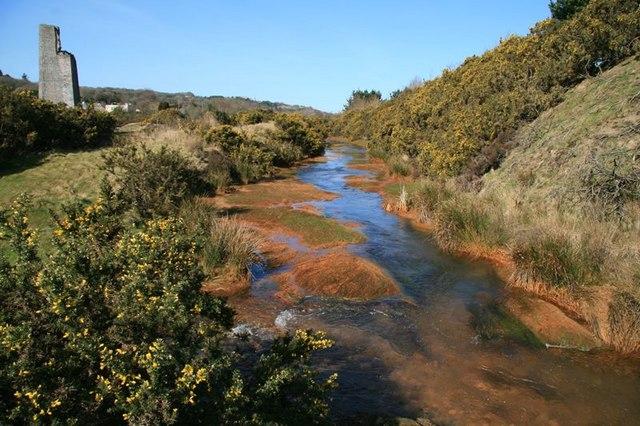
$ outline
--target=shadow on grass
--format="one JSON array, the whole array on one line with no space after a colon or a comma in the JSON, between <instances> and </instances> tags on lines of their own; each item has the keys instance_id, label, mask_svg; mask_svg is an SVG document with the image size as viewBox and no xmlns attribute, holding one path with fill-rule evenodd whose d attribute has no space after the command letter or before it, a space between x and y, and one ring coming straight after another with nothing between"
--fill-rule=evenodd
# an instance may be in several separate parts
<instances>
[{"instance_id":1,"label":"shadow on grass","mask_svg":"<svg viewBox=\"0 0 640 426\"><path fill-rule=\"evenodd\" d=\"M18 173L41 165L51 152L44 152L42 153L28 153L16 154L14 157L0 160L0 177Z\"/></svg>"},{"instance_id":2,"label":"shadow on grass","mask_svg":"<svg viewBox=\"0 0 640 426\"><path fill-rule=\"evenodd\" d=\"M234 206L232 207L226 207L218 208L218 212L220 216L233 216L238 215L249 212L251 209L247 207Z\"/></svg>"},{"instance_id":3,"label":"shadow on grass","mask_svg":"<svg viewBox=\"0 0 640 426\"><path fill-rule=\"evenodd\" d=\"M34 168L44 163L49 156L55 154L61 154L59 155L78 153L87 153L101 150L113 146L113 143L106 143L97 146L73 149L51 149L46 151L34 152L24 152L16 154L11 157L6 159L0 157L0 177L22 172L29 169Z\"/></svg>"}]
</instances>

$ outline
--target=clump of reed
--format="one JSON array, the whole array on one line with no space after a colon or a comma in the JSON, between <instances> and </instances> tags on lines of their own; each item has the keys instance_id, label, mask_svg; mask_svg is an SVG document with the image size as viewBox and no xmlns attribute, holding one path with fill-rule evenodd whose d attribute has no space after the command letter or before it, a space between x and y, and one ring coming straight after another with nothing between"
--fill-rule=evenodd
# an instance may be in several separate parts
<instances>
[{"instance_id":1,"label":"clump of reed","mask_svg":"<svg viewBox=\"0 0 640 426\"><path fill-rule=\"evenodd\" d=\"M210 221L208 232L205 236L203 255L203 261L206 268L210 270L223 265L231 265L239 272L248 272L251 265L260 262L259 249L262 240L257 236L255 231L250 228L246 225L232 218L217 218Z\"/></svg>"}]
</instances>

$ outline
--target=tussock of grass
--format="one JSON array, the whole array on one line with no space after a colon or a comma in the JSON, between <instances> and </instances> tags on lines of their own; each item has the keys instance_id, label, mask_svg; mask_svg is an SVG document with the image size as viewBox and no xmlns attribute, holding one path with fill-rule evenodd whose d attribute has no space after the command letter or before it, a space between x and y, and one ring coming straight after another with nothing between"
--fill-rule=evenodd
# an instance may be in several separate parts
<instances>
[{"instance_id":1,"label":"tussock of grass","mask_svg":"<svg viewBox=\"0 0 640 426\"><path fill-rule=\"evenodd\" d=\"M408 176L412 174L413 169L410 163L402 158L403 157L394 156L387 159L387 165L392 175L399 176Z\"/></svg>"},{"instance_id":2,"label":"tussock of grass","mask_svg":"<svg viewBox=\"0 0 640 426\"><path fill-rule=\"evenodd\" d=\"M518 270L519 279L526 281L543 281L559 287L567 287L575 289L581 285L597 284L601 281L603 264L606 259L606 254L602 248L593 246L588 240L584 239L574 243L561 233L550 234L541 230L537 230L522 238L517 241L511 251Z\"/></svg>"},{"instance_id":3,"label":"tussock of grass","mask_svg":"<svg viewBox=\"0 0 640 426\"><path fill-rule=\"evenodd\" d=\"M203 261L206 268L211 270L222 265L230 265L236 268L237 271L247 273L252 264L260 262L259 252L259 248L262 242L254 230L236 220L228 218L217 218L210 221L210 225L205 240L203 256Z\"/></svg>"},{"instance_id":4,"label":"tussock of grass","mask_svg":"<svg viewBox=\"0 0 640 426\"><path fill-rule=\"evenodd\" d=\"M492 216L491 212L487 207L464 196L458 196L437 204L435 216L436 227L436 238L441 245L446 248L454 248L463 244L480 244L490 247L498 247L505 244L508 239L507 232L499 216Z\"/></svg>"},{"instance_id":5,"label":"tussock of grass","mask_svg":"<svg viewBox=\"0 0 640 426\"><path fill-rule=\"evenodd\" d=\"M640 351L640 301L629 294L621 292L616 294L609 306L608 323L610 328L611 344L620 351L624 353L630 353Z\"/></svg>"}]
</instances>

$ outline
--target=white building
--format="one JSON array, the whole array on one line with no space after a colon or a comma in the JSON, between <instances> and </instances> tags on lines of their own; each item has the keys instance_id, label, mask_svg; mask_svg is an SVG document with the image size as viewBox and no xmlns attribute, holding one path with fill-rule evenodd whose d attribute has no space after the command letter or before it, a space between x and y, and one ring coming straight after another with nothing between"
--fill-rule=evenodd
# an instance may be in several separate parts
<instances>
[{"instance_id":1,"label":"white building","mask_svg":"<svg viewBox=\"0 0 640 426\"><path fill-rule=\"evenodd\" d=\"M118 109L122 110L124 112L128 112L129 110L129 103L125 103L123 104L109 104L104 107L106 112L112 112Z\"/></svg>"}]
</instances>

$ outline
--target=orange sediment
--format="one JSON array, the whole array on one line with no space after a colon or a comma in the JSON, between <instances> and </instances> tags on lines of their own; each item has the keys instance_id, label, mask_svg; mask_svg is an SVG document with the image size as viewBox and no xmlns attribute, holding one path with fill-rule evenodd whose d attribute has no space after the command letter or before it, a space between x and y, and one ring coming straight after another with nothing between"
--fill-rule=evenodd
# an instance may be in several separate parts
<instances>
[{"instance_id":1,"label":"orange sediment","mask_svg":"<svg viewBox=\"0 0 640 426\"><path fill-rule=\"evenodd\" d=\"M337 250L324 255L308 255L295 263L291 270L278 275L274 278L281 287L283 294L288 295L310 294L359 300L367 300L399 294L399 288L392 278L381 267L370 261L342 250Z\"/></svg>"}]
</instances>

